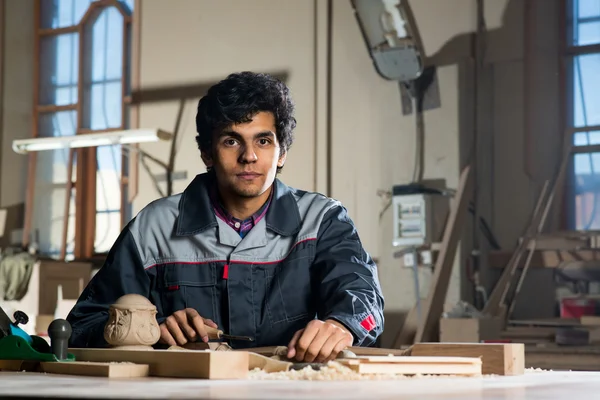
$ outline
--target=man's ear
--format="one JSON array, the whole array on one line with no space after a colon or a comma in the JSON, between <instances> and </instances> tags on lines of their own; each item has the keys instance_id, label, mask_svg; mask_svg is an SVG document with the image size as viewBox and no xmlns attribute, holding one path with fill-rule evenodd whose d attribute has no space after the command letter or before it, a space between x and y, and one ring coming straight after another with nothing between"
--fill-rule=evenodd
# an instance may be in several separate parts
<instances>
[{"instance_id":1,"label":"man's ear","mask_svg":"<svg viewBox=\"0 0 600 400\"><path fill-rule=\"evenodd\" d=\"M287 157L287 153L285 150L280 156L278 160L277 166L280 168L282 168L284 165Z\"/></svg>"},{"instance_id":2,"label":"man's ear","mask_svg":"<svg viewBox=\"0 0 600 400\"><path fill-rule=\"evenodd\" d=\"M213 166L213 162L211 154L205 151L201 151L201 157L204 163L207 168L211 168Z\"/></svg>"}]
</instances>

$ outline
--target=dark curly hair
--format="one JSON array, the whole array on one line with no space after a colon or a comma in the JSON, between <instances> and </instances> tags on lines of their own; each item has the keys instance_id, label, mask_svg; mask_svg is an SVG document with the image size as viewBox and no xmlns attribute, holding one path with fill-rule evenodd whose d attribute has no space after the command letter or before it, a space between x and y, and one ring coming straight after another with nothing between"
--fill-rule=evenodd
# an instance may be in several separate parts
<instances>
[{"instance_id":1,"label":"dark curly hair","mask_svg":"<svg viewBox=\"0 0 600 400\"><path fill-rule=\"evenodd\" d=\"M259 112L271 112L275 118L276 136L281 148L280 155L287 151L293 143L293 132L296 126L294 115L295 106L290 94L289 88L281 81L270 75L245 71L238 73L231 74L225 79L212 86L206 95L200 99L197 110L196 121L197 134L196 139L199 150L210 153L214 133L219 132L231 125L248 122Z\"/></svg>"}]
</instances>

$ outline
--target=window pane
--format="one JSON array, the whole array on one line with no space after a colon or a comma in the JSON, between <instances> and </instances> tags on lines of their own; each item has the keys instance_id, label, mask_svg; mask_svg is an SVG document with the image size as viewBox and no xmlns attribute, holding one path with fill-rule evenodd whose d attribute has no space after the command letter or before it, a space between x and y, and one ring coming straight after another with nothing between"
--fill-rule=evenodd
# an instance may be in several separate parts
<instances>
[{"instance_id":1,"label":"window pane","mask_svg":"<svg viewBox=\"0 0 600 400\"><path fill-rule=\"evenodd\" d=\"M35 191L35 204L32 223L32 229L33 239L38 246L40 254L47 256L58 257L60 254L63 231L64 216L66 196L66 185L48 185L36 184ZM67 254L72 254L74 250L75 222L75 210L76 206L75 195L75 191L72 191L72 195L70 203L67 239Z\"/></svg>"},{"instance_id":2,"label":"window pane","mask_svg":"<svg viewBox=\"0 0 600 400\"><path fill-rule=\"evenodd\" d=\"M572 62L573 74L573 99L574 127L580 127L590 125L600 125L600 73L600 53L588 54L574 57Z\"/></svg>"},{"instance_id":3,"label":"window pane","mask_svg":"<svg viewBox=\"0 0 600 400\"><path fill-rule=\"evenodd\" d=\"M600 21L594 21L590 22L580 23L578 27L578 39L576 45L582 46L600 43Z\"/></svg>"},{"instance_id":4,"label":"window pane","mask_svg":"<svg viewBox=\"0 0 600 400\"><path fill-rule=\"evenodd\" d=\"M578 132L574 134L574 140L573 145L577 146L597 145L600 144L600 131L596 131L594 132Z\"/></svg>"},{"instance_id":5,"label":"window pane","mask_svg":"<svg viewBox=\"0 0 600 400\"><path fill-rule=\"evenodd\" d=\"M41 0L41 28L59 28L77 25L87 10L92 1L93 0Z\"/></svg>"},{"instance_id":6,"label":"window pane","mask_svg":"<svg viewBox=\"0 0 600 400\"><path fill-rule=\"evenodd\" d=\"M59 256L63 230L64 212L66 197L66 186L69 178L68 174L69 168L68 163L69 149L61 149L59 150L41 151L37 153L37 157L34 188L34 201L32 227L32 231L34 239L38 245L40 253L49 256ZM67 136L75 134L76 114L75 110L55 113L40 114L38 130L41 136ZM73 195L70 204L67 241L68 242L67 253L72 253L74 242L74 230L75 200ZM71 180L76 180L76 159L74 159Z\"/></svg>"},{"instance_id":7,"label":"window pane","mask_svg":"<svg viewBox=\"0 0 600 400\"><path fill-rule=\"evenodd\" d=\"M43 37L40 42L40 104L48 104L65 105L77 103L77 95L79 44L78 34L73 33L54 36Z\"/></svg>"},{"instance_id":8,"label":"window pane","mask_svg":"<svg viewBox=\"0 0 600 400\"><path fill-rule=\"evenodd\" d=\"M600 229L600 153L588 153L586 154L576 154L574 158L575 188L575 229L580 230L596 230Z\"/></svg>"},{"instance_id":9,"label":"window pane","mask_svg":"<svg viewBox=\"0 0 600 400\"><path fill-rule=\"evenodd\" d=\"M103 146L97 148L97 164L96 197L96 224L95 251L99 253L108 251L120 233L121 229L121 150L120 146Z\"/></svg>"},{"instance_id":10,"label":"window pane","mask_svg":"<svg viewBox=\"0 0 600 400\"><path fill-rule=\"evenodd\" d=\"M578 18L591 18L600 16L600 0L576 0L575 3L577 6Z\"/></svg>"},{"instance_id":11,"label":"window pane","mask_svg":"<svg viewBox=\"0 0 600 400\"><path fill-rule=\"evenodd\" d=\"M83 123L85 128L97 130L122 126L122 107L123 39L123 15L114 7L110 7L103 10L96 20L94 20L91 29L86 29L86 43L91 44L91 59L85 66L84 102Z\"/></svg>"},{"instance_id":12,"label":"window pane","mask_svg":"<svg viewBox=\"0 0 600 400\"><path fill-rule=\"evenodd\" d=\"M38 124L38 135L42 137L59 136L65 136L74 135L76 131L76 111L62 111L55 113L46 113L40 114Z\"/></svg>"},{"instance_id":13,"label":"window pane","mask_svg":"<svg viewBox=\"0 0 600 400\"><path fill-rule=\"evenodd\" d=\"M568 20L567 22L569 27L568 32L568 44L574 46L580 46L600 43L600 0L568 0Z\"/></svg>"}]
</instances>

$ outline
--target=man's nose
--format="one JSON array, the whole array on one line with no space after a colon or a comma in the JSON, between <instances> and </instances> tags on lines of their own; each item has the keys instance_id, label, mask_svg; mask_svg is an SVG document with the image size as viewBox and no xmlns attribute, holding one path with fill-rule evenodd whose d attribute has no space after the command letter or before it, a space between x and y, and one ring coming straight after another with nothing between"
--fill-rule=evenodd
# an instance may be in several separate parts
<instances>
[{"instance_id":1,"label":"man's nose","mask_svg":"<svg viewBox=\"0 0 600 400\"><path fill-rule=\"evenodd\" d=\"M253 146L245 146L242 148L242 152L240 156L240 162L245 163L252 163L257 161L257 156L253 148Z\"/></svg>"}]
</instances>

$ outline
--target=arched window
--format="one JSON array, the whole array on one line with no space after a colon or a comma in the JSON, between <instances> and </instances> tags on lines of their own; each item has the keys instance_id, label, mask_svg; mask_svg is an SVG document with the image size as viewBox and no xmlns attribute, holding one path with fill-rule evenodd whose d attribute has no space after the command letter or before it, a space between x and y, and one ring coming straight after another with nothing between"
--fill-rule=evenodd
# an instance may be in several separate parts
<instances>
[{"instance_id":1,"label":"arched window","mask_svg":"<svg viewBox=\"0 0 600 400\"><path fill-rule=\"evenodd\" d=\"M131 99L132 24L136 0L36 0L36 50L39 56L34 75L34 137L74 135L132 128L130 104ZM90 259L94 254L107 252L130 217L128 163L119 146L105 146L96 148L64 149L35 152L30 154L24 242L36 244L41 255L62 258Z\"/></svg>"}]
</instances>

